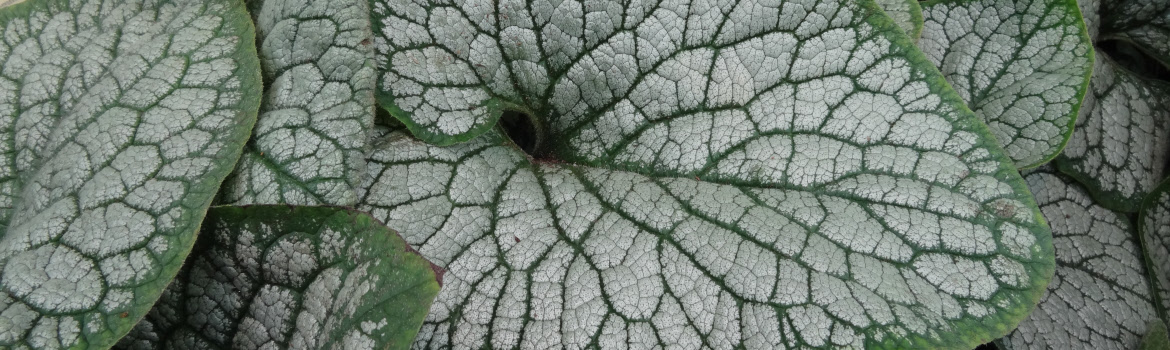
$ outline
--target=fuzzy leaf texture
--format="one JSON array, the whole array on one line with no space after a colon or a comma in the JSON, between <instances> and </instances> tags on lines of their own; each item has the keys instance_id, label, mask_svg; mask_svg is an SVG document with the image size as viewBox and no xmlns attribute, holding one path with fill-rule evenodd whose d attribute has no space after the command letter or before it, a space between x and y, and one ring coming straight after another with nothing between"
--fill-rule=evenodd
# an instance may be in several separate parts
<instances>
[{"instance_id":1,"label":"fuzzy leaf texture","mask_svg":"<svg viewBox=\"0 0 1170 350\"><path fill-rule=\"evenodd\" d=\"M359 208L403 231L407 241L449 273L415 345L420 348L585 348L681 348L912 347L968 349L1005 334L1035 306L1053 270L1050 235L1021 179L989 133L901 31L873 2L804 1L760 2L667 1L658 3L509 1L422 2L374 0L379 99L422 141L393 129L373 144L369 184ZM538 133L533 159L509 141L502 130L490 128L500 107L532 113ZM470 142L439 146L460 139L479 132Z\"/></svg>"},{"instance_id":2,"label":"fuzzy leaf texture","mask_svg":"<svg viewBox=\"0 0 1170 350\"><path fill-rule=\"evenodd\" d=\"M0 179L0 348L109 348L144 315L179 270L214 194L237 160L257 115L261 84L252 26L242 2L225 0L104 1L96 0L32 0L0 9L0 126L2 150Z\"/></svg>"},{"instance_id":3,"label":"fuzzy leaf texture","mask_svg":"<svg viewBox=\"0 0 1170 350\"><path fill-rule=\"evenodd\" d=\"M999 341L1002 349L1109 349L1124 350L1137 348L1147 331L1148 322L1157 320L1160 314L1146 274L1146 267L1136 229L1124 215L1095 204L1085 189L1072 180L1045 167L1028 174L1026 179L1052 229L1057 263L1056 273L1037 309L1010 335Z\"/></svg>"},{"instance_id":4,"label":"fuzzy leaf texture","mask_svg":"<svg viewBox=\"0 0 1170 350\"><path fill-rule=\"evenodd\" d=\"M364 172L364 153L374 114L373 90L375 75L372 63L369 13L367 0L256 0L253 5L266 90L254 134L234 174L225 184L224 203L253 204L352 205L356 203L356 192Z\"/></svg>"},{"instance_id":5,"label":"fuzzy leaf texture","mask_svg":"<svg viewBox=\"0 0 1170 350\"><path fill-rule=\"evenodd\" d=\"M408 247L398 234L365 214L341 208L277 206L220 206L212 209L188 263L151 312L119 345L120 349L320 349L348 350L408 349L439 287L432 265Z\"/></svg>"},{"instance_id":6,"label":"fuzzy leaf texture","mask_svg":"<svg viewBox=\"0 0 1170 350\"><path fill-rule=\"evenodd\" d=\"M926 24L918 45L937 66L974 112L984 120L1016 165L1022 168L1034 167L1046 163L1062 151L1071 136L1086 91L1093 66L1094 50L1075 0L938 0L922 4Z\"/></svg>"}]
</instances>

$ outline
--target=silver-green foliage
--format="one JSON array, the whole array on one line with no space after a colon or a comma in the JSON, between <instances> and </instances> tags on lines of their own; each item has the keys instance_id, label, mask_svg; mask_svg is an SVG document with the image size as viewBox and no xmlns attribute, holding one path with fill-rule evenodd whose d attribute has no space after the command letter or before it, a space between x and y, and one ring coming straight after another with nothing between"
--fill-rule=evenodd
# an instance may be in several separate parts
<instances>
[{"instance_id":1,"label":"silver-green foliage","mask_svg":"<svg viewBox=\"0 0 1170 350\"><path fill-rule=\"evenodd\" d=\"M994 135L1018 167L1027 168L1044 164L1061 152L1072 133L1093 65L1093 50L1076 3L1072 0L939 0L923 3L925 26L918 45L938 67L975 113L989 125Z\"/></svg>"},{"instance_id":2,"label":"silver-green foliage","mask_svg":"<svg viewBox=\"0 0 1170 350\"><path fill-rule=\"evenodd\" d=\"M1170 151L1170 89L1166 83L1141 76L1121 65L1113 58L1103 53L1098 55L1088 93L1076 123L1075 130L1064 152L1056 159L1055 164L1063 171L1084 183L1096 201L1111 209L1127 212L1136 212L1142 200L1165 176L1166 158ZM1100 18L1100 8L1094 8L1091 1L1081 5L1086 15L1097 19L1099 28L1090 28L1090 32L1098 32L1095 40L1102 41L1115 35L1110 29L1110 18ZM1142 2L1147 0L1127 0L1120 3Z\"/></svg>"},{"instance_id":3,"label":"silver-green foliage","mask_svg":"<svg viewBox=\"0 0 1170 350\"><path fill-rule=\"evenodd\" d=\"M420 140L399 129L376 143L369 164L371 178L360 208L402 230L408 241L450 272L416 345L427 348L460 347L526 348L569 347L789 348L838 346L964 348L1004 334L1032 308L1053 269L1049 233L1017 173L988 132L905 35L873 3L825 1L739 2L664 1L655 3L528 1L426 1L374 0L380 102ZM493 126L505 108L532 114L537 136L534 161Z\"/></svg>"},{"instance_id":4,"label":"silver-green foliage","mask_svg":"<svg viewBox=\"0 0 1170 350\"><path fill-rule=\"evenodd\" d=\"M45 0L20 3L0 10L0 142L0 227L0 348L101 348L110 346L143 316L177 272L190 248L203 216L223 178L231 171L254 122L260 93L259 67L255 53L253 28L242 3L228 0L118 1L84 0Z\"/></svg>"},{"instance_id":5,"label":"silver-green foliage","mask_svg":"<svg viewBox=\"0 0 1170 350\"><path fill-rule=\"evenodd\" d=\"M363 348L367 347L618 348L970 347L1020 328L999 343L1008 348L1134 348L1153 323L1145 345L1164 340L1167 232L1161 230L1170 199L1162 187L1170 127L1168 90L1102 53L1095 59L1091 41L1126 41L1166 64L1166 0L1085 1L1037 0L879 0L689 1L407 0L251 0L260 64L244 4L227 0L165 2L31 0L0 10L0 125L5 165L0 172L0 347L108 347L144 314L183 261L211 197L234 204L342 205L352 208L224 207L208 218L196 253L152 314L121 346L133 348ZM436 285L430 267L384 227L355 208L402 230L406 243L450 272L415 340ZM504 114L525 113L533 123L531 139L510 138L512 119ZM386 126L371 139L376 99L402 126ZM1055 157L1057 166L1031 172L1026 187L1015 168L1038 166ZM222 190L217 188L243 149L244 156ZM1136 225L1120 212L1135 212L1146 202Z\"/></svg>"},{"instance_id":6,"label":"silver-green foliage","mask_svg":"<svg viewBox=\"0 0 1170 350\"><path fill-rule=\"evenodd\" d=\"M1123 30L1161 15L1169 3L1162 0L1091 1L1079 2L1089 32L1099 49L1089 89L1069 143L1053 164L1069 176L1057 175L1052 167L1027 175L1029 184L1053 230L1058 271L1041 306L1013 334L1000 341L1006 348L1086 348L1129 349L1143 347L1165 346L1166 295L1169 233L1165 228L1170 220L1166 213L1170 203L1164 178L1170 141L1166 138L1170 120L1167 110L1170 93L1165 82L1166 61L1158 56L1159 43L1142 43ZM1158 26L1147 26L1142 30L1154 30ZM1141 209L1138 215L1128 214Z\"/></svg>"},{"instance_id":7,"label":"silver-green foliage","mask_svg":"<svg viewBox=\"0 0 1170 350\"><path fill-rule=\"evenodd\" d=\"M1147 323L1160 317L1146 274L1137 227L1125 216L1095 204L1084 188L1065 176L1057 174L1047 167L1027 174L1026 179L1052 229L1057 265L1055 275L1037 309L1010 335L1001 341L1002 348L1010 349L1132 349L1137 347L1147 330Z\"/></svg>"},{"instance_id":8,"label":"silver-green foliage","mask_svg":"<svg viewBox=\"0 0 1170 350\"><path fill-rule=\"evenodd\" d=\"M321 349L348 350L407 349L439 288L432 266L408 247L398 235L365 214L339 208L321 207L259 206L239 207L224 206L213 208L204 223L199 241L180 275L169 287L153 310L117 347L123 349Z\"/></svg>"},{"instance_id":9,"label":"silver-green foliage","mask_svg":"<svg viewBox=\"0 0 1170 350\"><path fill-rule=\"evenodd\" d=\"M373 98L374 72L372 64L368 3L358 0L286 0L282 1L256 1L253 15L256 19L259 51L266 86L258 120L250 142L234 174L225 185L223 202L235 204L352 205L356 203L356 190L364 173L364 155L368 133L373 122Z\"/></svg>"}]
</instances>

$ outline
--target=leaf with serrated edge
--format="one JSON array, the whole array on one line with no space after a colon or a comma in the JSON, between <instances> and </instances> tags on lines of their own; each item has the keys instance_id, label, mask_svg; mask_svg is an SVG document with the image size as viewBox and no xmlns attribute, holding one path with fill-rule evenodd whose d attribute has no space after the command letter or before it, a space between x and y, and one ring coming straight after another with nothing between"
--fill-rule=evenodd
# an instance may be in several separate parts
<instances>
[{"instance_id":1,"label":"leaf with serrated edge","mask_svg":"<svg viewBox=\"0 0 1170 350\"><path fill-rule=\"evenodd\" d=\"M258 206L221 206L212 208L189 261L154 309L117 347L123 349L343 349L348 350L407 349L418 330L439 287L432 265L408 247L401 237L366 214L332 207Z\"/></svg>"},{"instance_id":2,"label":"leaf with serrated edge","mask_svg":"<svg viewBox=\"0 0 1170 350\"><path fill-rule=\"evenodd\" d=\"M416 346L427 348L512 348L661 346L778 348L808 346L969 348L1006 333L1034 307L1053 269L1049 233L1022 182L986 130L900 30L871 2L669 2L624 5L620 2L460 1L436 3L375 0L372 5L381 67L390 67L381 81L403 100L451 106L461 88L487 92L533 114L542 135L534 153L554 160L534 162L494 129L471 141L446 147L430 146L397 132L380 141L370 159L371 185L360 207L401 230L424 255L450 271ZM437 79L468 82L453 90L430 90L420 83Z\"/></svg>"},{"instance_id":3,"label":"leaf with serrated edge","mask_svg":"<svg viewBox=\"0 0 1170 350\"><path fill-rule=\"evenodd\" d=\"M921 34L923 27L923 17L922 10L918 0L874 0L892 20L909 36L913 39L917 39Z\"/></svg>"},{"instance_id":4,"label":"leaf with serrated edge","mask_svg":"<svg viewBox=\"0 0 1170 350\"><path fill-rule=\"evenodd\" d=\"M1093 60L1092 45L1076 3L1072 0L944 0L922 4L926 24L918 45L939 68L970 108L986 122L1009 156L1020 167L1034 167L1047 162L1060 153L1070 136L1089 82Z\"/></svg>"},{"instance_id":5,"label":"leaf with serrated edge","mask_svg":"<svg viewBox=\"0 0 1170 350\"><path fill-rule=\"evenodd\" d=\"M1170 305L1170 179L1166 179L1146 198L1139 215L1139 228L1146 256L1149 275L1163 311L1165 314L1165 308ZM1163 319L1169 319L1170 315L1162 314Z\"/></svg>"},{"instance_id":6,"label":"leaf with serrated edge","mask_svg":"<svg viewBox=\"0 0 1170 350\"><path fill-rule=\"evenodd\" d=\"M1028 174L1025 178L1052 230L1057 262L1056 273L1037 309L1010 335L1000 340L1000 345L1006 349L1113 349L1124 350L1136 348L1147 327L1147 322L1158 317L1145 272L1135 229L1125 216L1095 204L1083 188L1071 180L1046 168Z\"/></svg>"},{"instance_id":7,"label":"leaf with serrated edge","mask_svg":"<svg viewBox=\"0 0 1170 350\"><path fill-rule=\"evenodd\" d=\"M252 142L248 145L236 171L225 183L225 204L253 204L352 205L356 203L356 190L364 173L367 133L373 124L375 72L373 68L368 4L367 0L274 0L258 1L259 7L255 13L263 75L268 83Z\"/></svg>"},{"instance_id":8,"label":"leaf with serrated edge","mask_svg":"<svg viewBox=\"0 0 1170 350\"><path fill-rule=\"evenodd\" d=\"M256 117L261 91L253 28L242 2L225 0L115 1L85 0L32 0L0 10L0 22L5 40L0 43L0 112L4 150L0 174L0 225L4 226L0 253L0 348L103 348L111 345L143 316L176 273L188 252L205 212L221 182L235 164Z\"/></svg>"},{"instance_id":9,"label":"leaf with serrated edge","mask_svg":"<svg viewBox=\"0 0 1170 350\"><path fill-rule=\"evenodd\" d=\"M1063 153L1054 162L1061 170L1084 184L1099 204L1110 209L1127 212L1137 211L1142 199L1155 187L1165 174L1164 164L1170 147L1170 98L1170 89L1164 84L1140 78L1121 68L1106 55L1098 55L1089 92L1086 97L1072 137Z\"/></svg>"}]
</instances>

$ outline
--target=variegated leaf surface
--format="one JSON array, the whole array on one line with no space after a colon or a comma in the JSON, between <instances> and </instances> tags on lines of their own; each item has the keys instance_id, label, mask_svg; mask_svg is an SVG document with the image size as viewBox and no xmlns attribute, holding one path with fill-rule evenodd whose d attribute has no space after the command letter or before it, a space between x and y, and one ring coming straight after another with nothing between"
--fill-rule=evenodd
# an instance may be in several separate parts
<instances>
[{"instance_id":1,"label":"variegated leaf surface","mask_svg":"<svg viewBox=\"0 0 1170 350\"><path fill-rule=\"evenodd\" d=\"M255 0L253 6L259 41L258 46L266 85L260 113L252 138L234 174L225 183L223 202L235 204L355 205L358 186L364 174L366 144L374 116L373 90L375 77L373 64L368 2L364 0Z\"/></svg>"},{"instance_id":2,"label":"variegated leaf surface","mask_svg":"<svg viewBox=\"0 0 1170 350\"><path fill-rule=\"evenodd\" d=\"M154 309L117 347L121 349L321 349L347 350L408 349L439 287L432 265L408 247L398 234L365 214L341 208L280 206L212 207L195 248L178 278L167 289Z\"/></svg>"},{"instance_id":3,"label":"variegated leaf surface","mask_svg":"<svg viewBox=\"0 0 1170 350\"><path fill-rule=\"evenodd\" d=\"M926 24L918 45L943 73L970 108L988 124L993 134L1018 167L1027 168L1044 164L1061 152L1070 136L1088 86L1094 59L1093 47L1075 0L938 0L922 4Z\"/></svg>"},{"instance_id":4,"label":"variegated leaf surface","mask_svg":"<svg viewBox=\"0 0 1170 350\"><path fill-rule=\"evenodd\" d=\"M1160 317L1154 294L1151 290L1136 228L1125 215L1095 204L1085 189L1071 179L1045 167L1026 175L1026 179L1052 229L1057 264L1055 276L1037 308L1013 333L999 341L1003 349L1133 349L1138 347L1147 331L1148 323Z\"/></svg>"},{"instance_id":5,"label":"variegated leaf surface","mask_svg":"<svg viewBox=\"0 0 1170 350\"><path fill-rule=\"evenodd\" d=\"M145 314L177 272L188 253L207 208L220 185L235 164L256 118L261 84L253 27L242 2L226 0L103 1L99 0L31 0L0 9L0 145L0 227L0 349L109 348Z\"/></svg>"}]
</instances>

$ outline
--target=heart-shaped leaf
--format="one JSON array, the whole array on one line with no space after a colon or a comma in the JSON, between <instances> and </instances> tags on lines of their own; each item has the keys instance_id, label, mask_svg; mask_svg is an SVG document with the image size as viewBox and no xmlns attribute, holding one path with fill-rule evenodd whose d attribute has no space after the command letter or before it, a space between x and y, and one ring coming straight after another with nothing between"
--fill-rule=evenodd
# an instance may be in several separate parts
<instances>
[{"instance_id":1,"label":"heart-shaped leaf","mask_svg":"<svg viewBox=\"0 0 1170 350\"><path fill-rule=\"evenodd\" d=\"M1056 273L1037 309L1010 335L1000 340L1002 349L1136 349L1147 331L1147 322L1157 319L1159 315L1146 275L1139 241L1134 227L1125 216L1095 204L1084 189L1071 180L1046 168L1027 174L1026 179L1052 229L1057 262Z\"/></svg>"},{"instance_id":2,"label":"heart-shaped leaf","mask_svg":"<svg viewBox=\"0 0 1170 350\"><path fill-rule=\"evenodd\" d=\"M947 80L964 99L970 108L988 124L993 134L1017 166L1024 168L1037 166L1047 162L1061 152L1070 136L1089 82L1093 60L1092 45L1075 0L939 0L922 4L926 24L918 45L943 73Z\"/></svg>"},{"instance_id":3,"label":"heart-shaped leaf","mask_svg":"<svg viewBox=\"0 0 1170 350\"><path fill-rule=\"evenodd\" d=\"M892 176L876 170L809 188L783 184L655 175L593 167L530 161L498 132L492 131L468 143L445 147L429 145L396 131L381 139L370 161L372 180L363 209L403 230L406 239L449 273L416 346L472 348L635 347L642 346L784 348L811 346L970 348L1011 329L1032 308L1048 278L1051 250L1046 231L1007 183L988 174L968 174L972 179L954 187L927 186L914 175ZM757 137L772 149L749 145L747 152L769 152L784 147L784 139ZM984 182L1005 192L962 194L962 189ZM946 167L923 167L937 170L980 171L979 167L950 162ZM877 169L879 162L893 159L880 156L867 163ZM923 196L904 195L914 188L924 188Z\"/></svg>"},{"instance_id":4,"label":"heart-shaped leaf","mask_svg":"<svg viewBox=\"0 0 1170 350\"><path fill-rule=\"evenodd\" d=\"M874 3L867 1L694 2L428 1L374 0L382 102L423 141L454 142L493 122L497 108L506 108L508 131L532 153L528 156L497 128L467 142L444 147L427 144L397 130L380 140L369 160L370 186L360 208L402 230L408 242L450 272L415 346L422 348L583 348L587 347L768 348L848 346L875 348L970 348L1006 333L1032 309L1054 268L1049 234L1021 179L988 132L929 63Z\"/></svg>"},{"instance_id":5,"label":"heart-shaped leaf","mask_svg":"<svg viewBox=\"0 0 1170 350\"><path fill-rule=\"evenodd\" d=\"M0 348L106 348L140 320L174 276L189 251L202 218L221 182L234 166L256 117L261 85L252 24L240 0L165 0L161 1L35 0L0 9L0 114L3 151L0 168L0 289Z\"/></svg>"},{"instance_id":6,"label":"heart-shaped leaf","mask_svg":"<svg viewBox=\"0 0 1170 350\"><path fill-rule=\"evenodd\" d=\"M367 215L339 208L315 207L263 206L236 207L227 206L212 208L190 259L174 283L169 286L156 307L118 346L124 349L331 349L343 350L407 349L439 288L432 265L411 250L398 235Z\"/></svg>"},{"instance_id":7,"label":"heart-shaped leaf","mask_svg":"<svg viewBox=\"0 0 1170 350\"><path fill-rule=\"evenodd\" d=\"M368 3L364 0L257 0L254 4L262 67L267 89L253 136L233 176L225 183L224 202L238 204L315 204L352 205L356 203L356 189L364 172L364 153L374 114L373 88L375 77L372 60Z\"/></svg>"}]
</instances>

